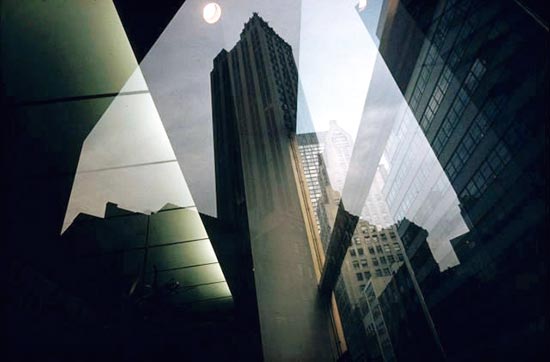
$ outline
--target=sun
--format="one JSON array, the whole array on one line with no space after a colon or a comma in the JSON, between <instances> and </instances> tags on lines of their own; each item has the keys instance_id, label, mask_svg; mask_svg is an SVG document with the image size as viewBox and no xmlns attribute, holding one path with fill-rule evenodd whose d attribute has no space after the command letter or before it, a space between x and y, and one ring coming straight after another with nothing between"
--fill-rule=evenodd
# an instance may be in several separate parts
<instances>
[{"instance_id":1,"label":"sun","mask_svg":"<svg viewBox=\"0 0 550 362\"><path fill-rule=\"evenodd\" d=\"M212 3L208 3L203 9L203 17L206 22L210 24L214 24L215 23L220 19L221 15L221 8L217 3L213 2Z\"/></svg>"}]
</instances>

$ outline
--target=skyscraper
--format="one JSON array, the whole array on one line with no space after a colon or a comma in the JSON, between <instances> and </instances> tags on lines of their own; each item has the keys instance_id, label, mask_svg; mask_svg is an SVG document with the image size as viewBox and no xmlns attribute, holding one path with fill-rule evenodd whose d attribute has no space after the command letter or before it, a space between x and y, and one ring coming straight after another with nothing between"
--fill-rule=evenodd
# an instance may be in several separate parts
<instances>
[{"instance_id":1,"label":"skyscraper","mask_svg":"<svg viewBox=\"0 0 550 362\"><path fill-rule=\"evenodd\" d=\"M332 188L338 192L342 193L348 170L352 151L353 149L353 142L351 137L345 130L341 128L335 120L331 120L329 129L325 137L325 145L324 160L327 170L328 175Z\"/></svg>"},{"instance_id":2,"label":"skyscraper","mask_svg":"<svg viewBox=\"0 0 550 362\"><path fill-rule=\"evenodd\" d=\"M233 225L241 232L242 248L249 251L248 270L253 271L264 358L268 360L332 360L335 354L329 308L318 300L317 287L318 278L310 248L311 226L315 228L313 216L306 222L303 188L307 186L298 180L299 159L295 136L296 116L297 72L290 46L258 15L254 14L246 24L238 42L230 52L223 50L215 57L211 80L218 217L221 222Z\"/></svg>"},{"instance_id":3,"label":"skyscraper","mask_svg":"<svg viewBox=\"0 0 550 362\"><path fill-rule=\"evenodd\" d=\"M439 285L421 286L449 360L534 360L541 351L544 328L538 324L544 311L543 285L546 276L544 259L539 251L543 246L538 235L544 232L544 159L549 150L543 136L547 118L548 60L547 30L533 2L473 1L445 1L423 2L387 0L384 4L378 34L380 38L380 54L396 82L410 110L412 122L403 122L396 118L392 136L388 140L387 156L402 154L410 142L416 150L412 136L408 141L399 134L412 135L414 128L427 142L444 171L439 180L448 179L446 187L434 178L426 177L430 168L427 162L414 166L394 162L388 171L386 197L393 215L399 220L410 213L418 226L429 229L432 222L425 216L449 215L449 211L443 208L445 188L458 196L460 216L464 219L470 231L457 233L450 240L459 261L442 273ZM423 201L424 187L432 183L432 203ZM414 180L406 192L400 191L400 180ZM542 284L520 282L527 275ZM452 224L444 220L440 224L450 228ZM426 207L416 207L422 201ZM430 237L437 235L432 228Z\"/></svg>"},{"instance_id":4,"label":"skyscraper","mask_svg":"<svg viewBox=\"0 0 550 362\"><path fill-rule=\"evenodd\" d=\"M317 208L318 202L321 196L321 186L319 182L319 156L323 153L324 145L324 139L327 132L314 132L310 133L297 134L297 139L299 151L304 173L306 179L312 206L318 227L320 228L319 219L317 212Z\"/></svg>"}]
</instances>

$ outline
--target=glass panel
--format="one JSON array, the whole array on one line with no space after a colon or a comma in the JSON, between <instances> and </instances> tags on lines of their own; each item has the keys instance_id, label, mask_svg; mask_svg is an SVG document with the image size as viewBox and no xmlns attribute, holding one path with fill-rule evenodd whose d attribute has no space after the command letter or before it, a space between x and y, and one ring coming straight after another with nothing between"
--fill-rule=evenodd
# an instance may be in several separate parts
<instances>
[{"instance_id":1,"label":"glass panel","mask_svg":"<svg viewBox=\"0 0 550 362\"><path fill-rule=\"evenodd\" d=\"M161 211L151 216L151 220L149 228L149 241L150 245L156 245L176 242L189 241L208 238L200 217L196 209L181 209L179 210Z\"/></svg>"},{"instance_id":2,"label":"glass panel","mask_svg":"<svg viewBox=\"0 0 550 362\"><path fill-rule=\"evenodd\" d=\"M416 361L536 361L544 344L546 261L544 254L547 179L543 165L547 154L548 18L536 1L456 0L225 1L175 0L161 6L146 2L69 2L4 0L1 7L0 38L2 46L0 94L3 158L6 257L2 272L7 298L9 348L15 360L32 360L64 353L73 345L78 355L94 353L103 359L163 359L165 350L193 360Z\"/></svg>"},{"instance_id":3,"label":"glass panel","mask_svg":"<svg viewBox=\"0 0 550 362\"><path fill-rule=\"evenodd\" d=\"M216 256L208 239L199 241L189 242L179 244L156 247L157 248L150 248L147 263L147 270L153 270L153 266L156 266L159 271L168 269L214 263L217 262Z\"/></svg>"},{"instance_id":4,"label":"glass panel","mask_svg":"<svg viewBox=\"0 0 550 362\"><path fill-rule=\"evenodd\" d=\"M187 289L183 289L174 294L170 299L174 303L180 304L184 304L202 301L227 297L231 296L227 283L218 283L205 285L201 285L196 287Z\"/></svg>"},{"instance_id":5,"label":"glass panel","mask_svg":"<svg viewBox=\"0 0 550 362\"><path fill-rule=\"evenodd\" d=\"M178 288L184 288L201 284L217 283L225 281L224 276L218 263L215 264L211 264L194 267L186 267L181 269L157 272L157 284L164 287L170 283L178 283ZM147 282L151 284L154 282L154 273L149 273L147 277Z\"/></svg>"},{"instance_id":6,"label":"glass panel","mask_svg":"<svg viewBox=\"0 0 550 362\"><path fill-rule=\"evenodd\" d=\"M90 4L75 2L59 6L45 2L10 1L3 2L2 7L3 20L1 38L3 52L2 61L2 73L5 78L6 94L13 97L16 102L26 102L103 94L117 94L137 68L137 63L113 3L107 2ZM144 81L137 81L125 91L141 91L146 89Z\"/></svg>"}]
</instances>

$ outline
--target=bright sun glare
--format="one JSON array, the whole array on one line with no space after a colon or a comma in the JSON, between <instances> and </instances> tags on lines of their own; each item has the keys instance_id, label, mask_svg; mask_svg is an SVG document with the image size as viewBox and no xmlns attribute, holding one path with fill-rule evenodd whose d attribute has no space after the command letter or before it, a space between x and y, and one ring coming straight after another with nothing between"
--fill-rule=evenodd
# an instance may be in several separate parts
<instances>
[{"instance_id":1,"label":"bright sun glare","mask_svg":"<svg viewBox=\"0 0 550 362\"><path fill-rule=\"evenodd\" d=\"M221 8L217 3L211 2L213 3L208 3L203 9L203 17L206 22L210 24L214 24L215 23L220 19L221 15Z\"/></svg>"}]
</instances>

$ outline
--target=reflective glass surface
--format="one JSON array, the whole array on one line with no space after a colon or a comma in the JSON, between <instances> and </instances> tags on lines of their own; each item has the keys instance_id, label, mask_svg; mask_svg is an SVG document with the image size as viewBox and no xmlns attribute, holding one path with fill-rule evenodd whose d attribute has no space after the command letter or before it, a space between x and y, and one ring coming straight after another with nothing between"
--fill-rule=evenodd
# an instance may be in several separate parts
<instances>
[{"instance_id":1,"label":"reflective glass surface","mask_svg":"<svg viewBox=\"0 0 550 362\"><path fill-rule=\"evenodd\" d=\"M540 0L330 0L238 1L171 0L159 5L151 2L4 0L0 5L2 131L6 250L2 273L8 293L6 304L8 353L13 360L42 359L55 354L73 360L85 355L124 360L162 360L174 353L191 360L288 361L532 361L544 359L546 260L544 243L547 223L548 17Z\"/></svg>"}]
</instances>

